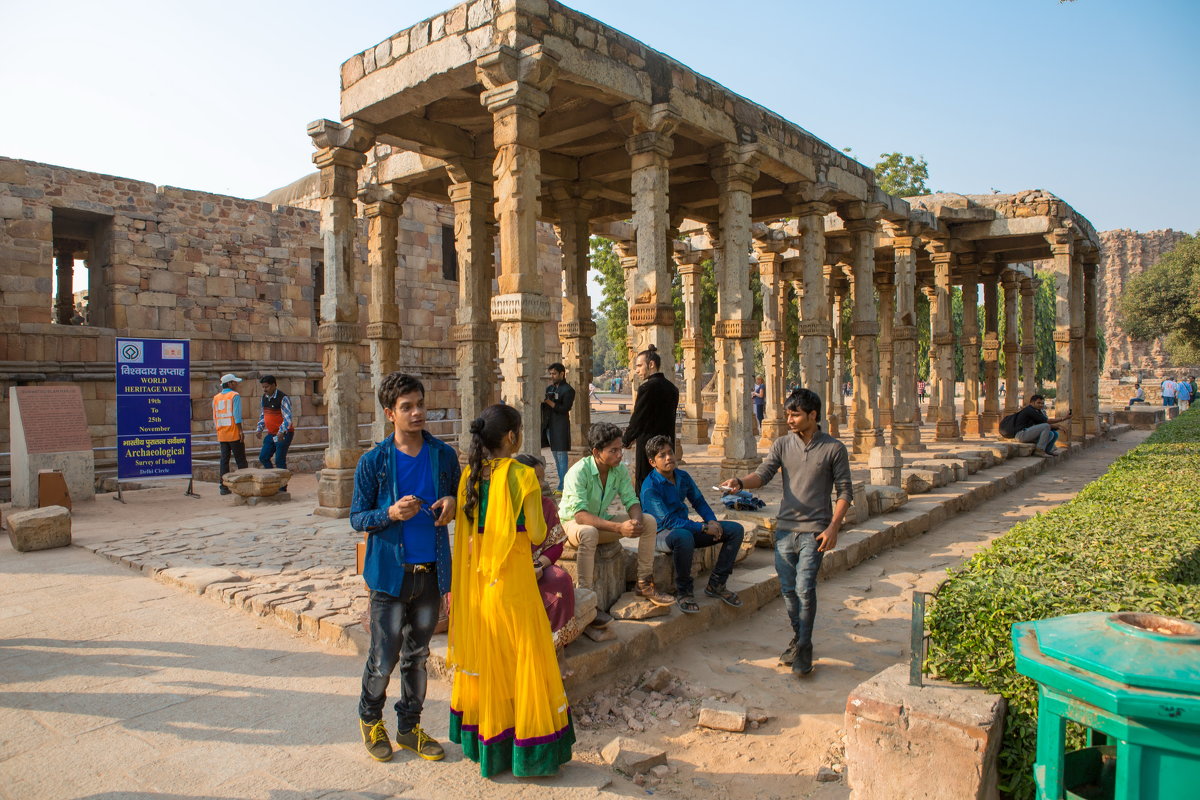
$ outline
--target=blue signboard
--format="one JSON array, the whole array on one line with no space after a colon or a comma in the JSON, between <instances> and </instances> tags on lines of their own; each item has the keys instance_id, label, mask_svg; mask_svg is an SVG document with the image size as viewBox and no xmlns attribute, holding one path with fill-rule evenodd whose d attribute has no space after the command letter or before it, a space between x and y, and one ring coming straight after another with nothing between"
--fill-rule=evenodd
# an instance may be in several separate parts
<instances>
[{"instance_id":1,"label":"blue signboard","mask_svg":"<svg viewBox=\"0 0 1200 800\"><path fill-rule=\"evenodd\" d=\"M192 473L191 437L190 357L188 340L178 340L118 338L116 342L117 446L119 480L145 477L190 477Z\"/></svg>"}]
</instances>

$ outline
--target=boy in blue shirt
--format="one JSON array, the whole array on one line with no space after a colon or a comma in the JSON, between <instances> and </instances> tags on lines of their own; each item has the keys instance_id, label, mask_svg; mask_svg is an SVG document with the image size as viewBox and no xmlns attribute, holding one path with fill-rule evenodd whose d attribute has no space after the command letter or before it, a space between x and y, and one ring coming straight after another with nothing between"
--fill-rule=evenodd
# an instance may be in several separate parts
<instances>
[{"instance_id":1,"label":"boy in blue shirt","mask_svg":"<svg viewBox=\"0 0 1200 800\"><path fill-rule=\"evenodd\" d=\"M360 731L369 755L379 761L389 761L394 753L381 716L391 673L400 663L401 693L395 705L398 719L396 744L430 761L444 758L444 748L419 726L427 685L426 662L443 595L451 590L450 546L447 525L454 519L460 470L455 450L425 431L425 401L423 384L414 376L396 371L382 381L377 397L395 431L358 460L350 518L353 529L368 533L363 577L370 591L370 648L364 671L359 705Z\"/></svg>"},{"instance_id":2,"label":"boy in blue shirt","mask_svg":"<svg viewBox=\"0 0 1200 800\"><path fill-rule=\"evenodd\" d=\"M744 526L734 521L718 521L691 476L685 471L676 468L674 445L668 436L654 436L646 444L646 454L653 469L642 484L640 497L643 510L658 521L658 542L660 551L671 553L675 572L677 602L682 613L695 613L700 609L693 596L692 564L695 548L721 544L721 549L705 590L705 596L717 598L735 608L743 604L737 594L725 587L744 537ZM685 499L700 515L703 522L689 520Z\"/></svg>"}]
</instances>

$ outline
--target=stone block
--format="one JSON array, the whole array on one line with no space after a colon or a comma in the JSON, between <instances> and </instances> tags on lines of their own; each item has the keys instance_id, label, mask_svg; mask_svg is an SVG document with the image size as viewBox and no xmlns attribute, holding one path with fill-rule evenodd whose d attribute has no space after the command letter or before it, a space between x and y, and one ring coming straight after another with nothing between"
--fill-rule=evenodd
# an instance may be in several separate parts
<instances>
[{"instance_id":1,"label":"stone block","mask_svg":"<svg viewBox=\"0 0 1200 800\"><path fill-rule=\"evenodd\" d=\"M26 552L64 547L71 545L71 512L61 506L46 506L48 507L13 513L8 516L7 521L10 542L16 551Z\"/></svg>"},{"instance_id":2,"label":"stone block","mask_svg":"<svg viewBox=\"0 0 1200 800\"><path fill-rule=\"evenodd\" d=\"M601 749L601 757L615 769L629 775L644 774L654 767L666 765L667 761L665 750L646 745L626 737L616 737Z\"/></svg>"},{"instance_id":3,"label":"stone block","mask_svg":"<svg viewBox=\"0 0 1200 800\"><path fill-rule=\"evenodd\" d=\"M1010 458L1017 457L1027 457L1032 456L1035 445L1034 443L1027 443L1021 442L1015 440L1005 440L1005 442L1010 448Z\"/></svg>"},{"instance_id":4,"label":"stone block","mask_svg":"<svg viewBox=\"0 0 1200 800\"><path fill-rule=\"evenodd\" d=\"M193 567L176 567L165 569L158 573L158 578L161 582L180 587L198 594L203 594L211 584L240 582L244 579L234 572L225 568L197 566Z\"/></svg>"},{"instance_id":5,"label":"stone block","mask_svg":"<svg viewBox=\"0 0 1200 800\"><path fill-rule=\"evenodd\" d=\"M232 496L234 506L248 505L246 506L255 506L261 504L266 504L290 502L292 498L289 492L281 490L272 495L266 496L245 496L236 493Z\"/></svg>"},{"instance_id":6,"label":"stone block","mask_svg":"<svg viewBox=\"0 0 1200 800\"><path fill-rule=\"evenodd\" d=\"M697 725L718 730L734 732L741 732L745 730L747 719L747 709L743 706L712 700L706 700L702 703L697 721Z\"/></svg>"},{"instance_id":7,"label":"stone block","mask_svg":"<svg viewBox=\"0 0 1200 800\"><path fill-rule=\"evenodd\" d=\"M933 484L935 488L944 486L957 480L957 475L954 465L935 459L930 458L911 461L911 468L925 471L933 475Z\"/></svg>"},{"instance_id":8,"label":"stone block","mask_svg":"<svg viewBox=\"0 0 1200 800\"><path fill-rule=\"evenodd\" d=\"M893 486L885 486L867 485L865 488L871 515L879 515L902 507L908 500L908 495L903 489Z\"/></svg>"},{"instance_id":9,"label":"stone block","mask_svg":"<svg viewBox=\"0 0 1200 800\"><path fill-rule=\"evenodd\" d=\"M271 497L279 493L282 487L286 485L291 476L291 472L286 469L272 469L250 468L227 474L223 478L224 485L237 495L246 498L262 498Z\"/></svg>"},{"instance_id":10,"label":"stone block","mask_svg":"<svg viewBox=\"0 0 1200 800\"><path fill-rule=\"evenodd\" d=\"M622 595L609 610L614 619L627 620L642 620L670 615L671 606L659 606L630 592Z\"/></svg>"},{"instance_id":11,"label":"stone block","mask_svg":"<svg viewBox=\"0 0 1200 800\"><path fill-rule=\"evenodd\" d=\"M966 448L956 448L949 453L954 457L970 461L975 460L980 461L978 469L985 469L994 466L997 462L992 452L988 449ZM973 468L972 472L977 471Z\"/></svg>"},{"instance_id":12,"label":"stone block","mask_svg":"<svg viewBox=\"0 0 1200 800\"><path fill-rule=\"evenodd\" d=\"M847 513L844 522L845 525L852 525L859 524L866 521L870 515L870 510L866 494L866 488L867 484L864 482L854 482L852 487L853 495L851 506Z\"/></svg>"},{"instance_id":13,"label":"stone block","mask_svg":"<svg viewBox=\"0 0 1200 800\"><path fill-rule=\"evenodd\" d=\"M578 629L583 630L595 619L597 611L597 594L590 589L575 586L575 613L574 620Z\"/></svg>"},{"instance_id":14,"label":"stone block","mask_svg":"<svg viewBox=\"0 0 1200 800\"><path fill-rule=\"evenodd\" d=\"M969 687L941 683L917 687L908 685L908 665L898 663L853 689L848 698L845 715L846 745L846 772L854 800L891 800L902 797L920 797L935 800L994 800L998 798L997 755L1000 747L1005 705L1003 698Z\"/></svg>"},{"instance_id":15,"label":"stone block","mask_svg":"<svg viewBox=\"0 0 1200 800\"><path fill-rule=\"evenodd\" d=\"M597 596L596 605L598 609L607 611L626 590L626 552L620 541L600 544L597 548L592 588ZM559 563L571 576L574 582L578 585L578 576L575 558L575 548L567 544Z\"/></svg>"},{"instance_id":16,"label":"stone block","mask_svg":"<svg viewBox=\"0 0 1200 800\"><path fill-rule=\"evenodd\" d=\"M934 472L918 469L903 469L902 474L902 487L908 495L927 493L936 486Z\"/></svg>"},{"instance_id":17,"label":"stone block","mask_svg":"<svg viewBox=\"0 0 1200 800\"><path fill-rule=\"evenodd\" d=\"M872 447L868 457L868 466L870 473L871 483L878 486L901 486L903 461L900 451L893 447L887 446L885 447Z\"/></svg>"},{"instance_id":18,"label":"stone block","mask_svg":"<svg viewBox=\"0 0 1200 800\"><path fill-rule=\"evenodd\" d=\"M966 460L942 456L930 456L929 458L912 462L914 467L941 472L941 485L946 485L955 481L966 480L971 471Z\"/></svg>"}]
</instances>

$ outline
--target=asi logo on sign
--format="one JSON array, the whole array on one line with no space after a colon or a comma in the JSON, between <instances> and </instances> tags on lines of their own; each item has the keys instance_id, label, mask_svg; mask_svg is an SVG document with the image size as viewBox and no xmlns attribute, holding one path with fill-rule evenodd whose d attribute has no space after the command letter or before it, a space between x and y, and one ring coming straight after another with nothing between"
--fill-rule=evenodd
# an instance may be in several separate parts
<instances>
[{"instance_id":1,"label":"asi logo on sign","mask_svg":"<svg viewBox=\"0 0 1200 800\"><path fill-rule=\"evenodd\" d=\"M143 346L141 342L125 341L120 344L118 356L118 361L124 363L143 363Z\"/></svg>"},{"instance_id":2,"label":"asi logo on sign","mask_svg":"<svg viewBox=\"0 0 1200 800\"><path fill-rule=\"evenodd\" d=\"M183 358L183 344L175 341L170 343L164 343L161 345L162 357L165 360L178 360Z\"/></svg>"}]
</instances>

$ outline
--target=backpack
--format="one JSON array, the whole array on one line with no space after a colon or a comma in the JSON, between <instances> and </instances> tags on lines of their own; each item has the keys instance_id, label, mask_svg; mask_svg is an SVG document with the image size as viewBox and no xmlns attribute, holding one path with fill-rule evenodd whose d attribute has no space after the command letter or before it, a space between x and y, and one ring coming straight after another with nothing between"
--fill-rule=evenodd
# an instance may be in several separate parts
<instances>
[{"instance_id":1,"label":"backpack","mask_svg":"<svg viewBox=\"0 0 1200 800\"><path fill-rule=\"evenodd\" d=\"M999 423L999 432L1006 438L1015 438L1018 431L1016 429L1016 421L1017 413L1013 413L1003 418Z\"/></svg>"}]
</instances>

